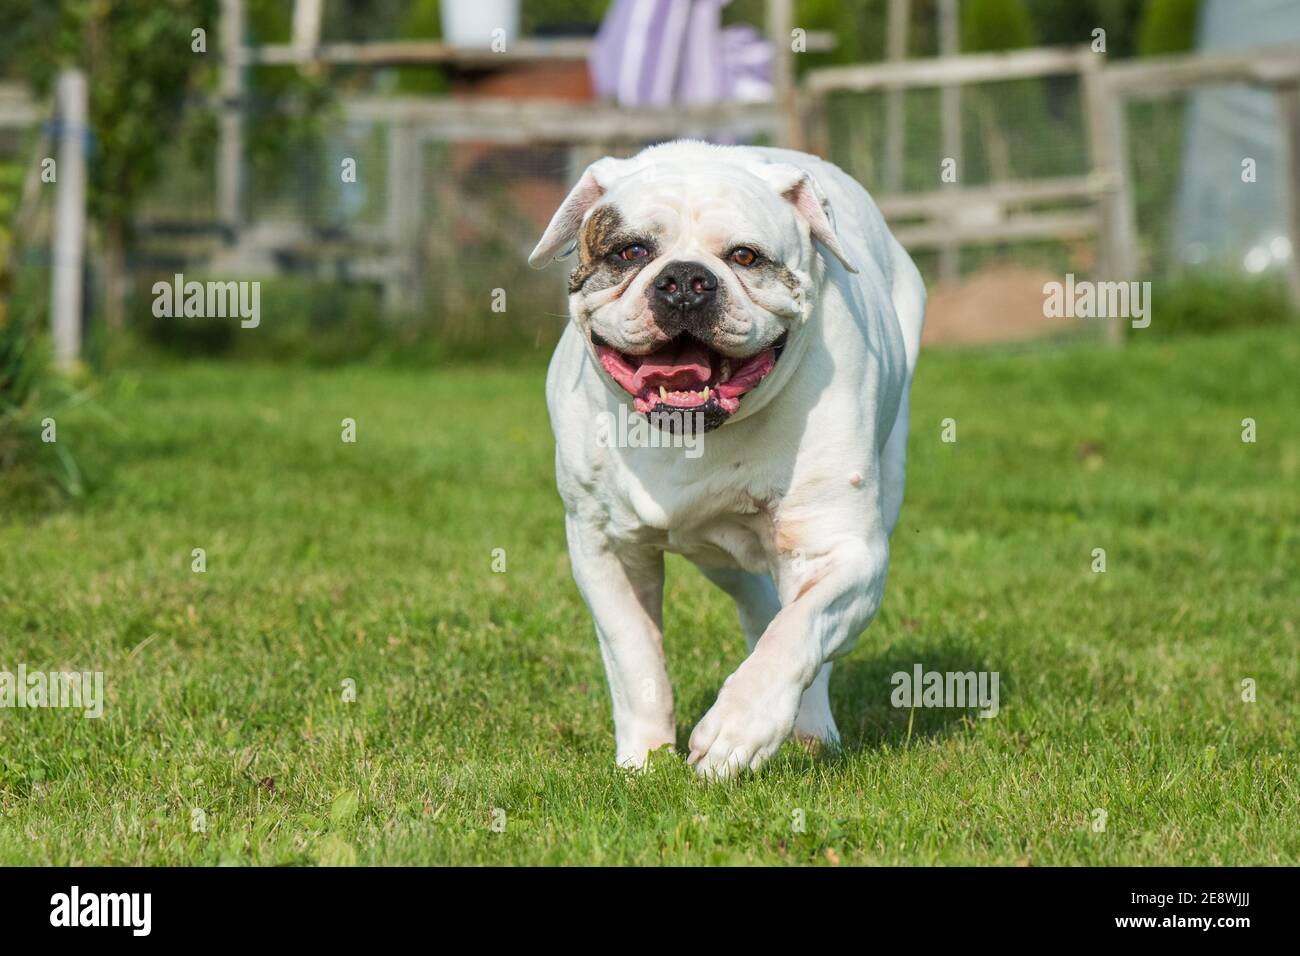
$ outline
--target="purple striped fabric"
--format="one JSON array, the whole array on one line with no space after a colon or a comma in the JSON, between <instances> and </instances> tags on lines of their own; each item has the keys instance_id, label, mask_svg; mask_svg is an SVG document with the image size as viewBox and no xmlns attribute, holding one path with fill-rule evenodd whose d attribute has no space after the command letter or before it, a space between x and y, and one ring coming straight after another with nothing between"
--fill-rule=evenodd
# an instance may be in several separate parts
<instances>
[{"instance_id":1,"label":"purple striped fabric","mask_svg":"<svg viewBox=\"0 0 1300 956\"><path fill-rule=\"evenodd\" d=\"M673 103L702 104L733 100L752 101L772 98L772 49L753 26L721 27L721 10L731 0L614 0L597 36L590 59L590 71L597 94L630 106L666 106Z\"/></svg>"}]
</instances>

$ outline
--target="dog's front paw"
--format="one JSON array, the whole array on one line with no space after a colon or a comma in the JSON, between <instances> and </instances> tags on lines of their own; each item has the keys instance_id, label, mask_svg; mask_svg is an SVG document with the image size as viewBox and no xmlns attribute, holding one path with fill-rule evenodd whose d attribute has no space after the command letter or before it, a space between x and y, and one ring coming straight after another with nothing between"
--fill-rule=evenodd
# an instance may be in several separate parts
<instances>
[{"instance_id":1,"label":"dog's front paw","mask_svg":"<svg viewBox=\"0 0 1300 956\"><path fill-rule=\"evenodd\" d=\"M760 663L751 656L724 684L715 703L693 731L689 741L690 753L688 761L703 776L709 779L727 779L746 769L755 770L771 757L792 732L800 704L801 686L786 677L765 672Z\"/></svg>"}]
</instances>

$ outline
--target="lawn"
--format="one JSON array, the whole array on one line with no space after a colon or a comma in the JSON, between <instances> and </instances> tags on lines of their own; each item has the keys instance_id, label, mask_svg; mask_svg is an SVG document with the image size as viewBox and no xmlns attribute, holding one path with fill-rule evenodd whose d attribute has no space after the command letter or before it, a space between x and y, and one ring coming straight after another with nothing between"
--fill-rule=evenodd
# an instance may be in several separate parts
<instances>
[{"instance_id":1,"label":"lawn","mask_svg":"<svg viewBox=\"0 0 1300 956\"><path fill-rule=\"evenodd\" d=\"M84 499L51 511L0 501L0 668L103 670L108 703L99 721L69 710L0 710L0 864L628 863L1293 864L1300 860L1300 679L1297 625L1300 555L1300 334L1272 331L1136 344L1119 354L1087 346L925 354L915 383L908 491L882 613L831 679L844 750L813 757L790 743L758 777L711 787L667 753L642 777L616 771L607 693L590 620L569 577L539 360L517 368L464 366L421 372L369 366L329 370L212 363L115 373L100 389L107 418L79 411L58 424L94 486ZM733 607L683 561L670 561L665 636L682 744L744 649ZM1001 712L892 708L890 674L925 669L999 672ZM957 442L940 442L942 419L956 419ZM356 419L356 443L341 441L341 419ZM1258 441L1240 440L1245 417L1257 420ZM1092 572L1094 548L1106 549L1106 572ZM205 549L206 572L192 571L192 549ZM505 549L506 572L492 571L496 548ZM1245 678L1255 680L1256 700L1242 701Z\"/></svg>"}]
</instances>

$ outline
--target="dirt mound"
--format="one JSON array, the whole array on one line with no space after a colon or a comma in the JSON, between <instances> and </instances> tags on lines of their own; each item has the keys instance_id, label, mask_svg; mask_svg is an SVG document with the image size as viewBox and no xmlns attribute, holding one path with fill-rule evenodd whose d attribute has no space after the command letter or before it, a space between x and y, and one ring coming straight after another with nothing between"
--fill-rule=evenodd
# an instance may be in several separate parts
<instances>
[{"instance_id":1,"label":"dirt mound","mask_svg":"<svg viewBox=\"0 0 1300 956\"><path fill-rule=\"evenodd\" d=\"M1009 265L990 268L968 277L956 285L934 287L930 289L922 344L971 344L1028 340L1060 333L1063 324L1044 317L1044 284L1062 278L1047 272Z\"/></svg>"}]
</instances>

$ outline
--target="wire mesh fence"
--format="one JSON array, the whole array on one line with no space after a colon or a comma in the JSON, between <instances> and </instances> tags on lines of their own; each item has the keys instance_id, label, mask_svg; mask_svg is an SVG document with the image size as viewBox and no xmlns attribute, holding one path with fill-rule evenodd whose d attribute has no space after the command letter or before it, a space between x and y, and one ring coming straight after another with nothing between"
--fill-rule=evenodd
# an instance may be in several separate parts
<instances>
[{"instance_id":1,"label":"wire mesh fence","mask_svg":"<svg viewBox=\"0 0 1300 956\"><path fill-rule=\"evenodd\" d=\"M1290 184L1277 96L1270 91L1239 84L1226 84L1129 103L1125 109L1131 147L1130 160L1143 269L1159 276L1197 270L1256 275L1284 271L1292 253L1286 218Z\"/></svg>"},{"instance_id":2,"label":"wire mesh fence","mask_svg":"<svg viewBox=\"0 0 1300 956\"><path fill-rule=\"evenodd\" d=\"M940 88L898 90L904 119L899 168L891 177L887 117L889 91L834 93L829 99L829 157L863 184L888 210L890 197L947 189L968 190L1047 179L1086 176L1090 167L1080 79L1075 76L968 84L957 97L960 135L955 142L945 142ZM1004 261L1054 271L1091 268L1095 260L1094 239L1044 239L963 244L955 255L959 273L964 276ZM911 249L929 285L939 281L939 247L931 245ZM1078 210L1087 200L1063 198L1036 209ZM917 215L890 215L891 225L906 226L918 220Z\"/></svg>"},{"instance_id":3,"label":"wire mesh fence","mask_svg":"<svg viewBox=\"0 0 1300 956\"><path fill-rule=\"evenodd\" d=\"M564 327L563 266L536 272L526 266L526 255L585 164L603 155L628 155L651 143L686 133L727 142L766 144L774 140L772 112L677 123L600 125L612 111L597 104L518 105L519 129L496 116L479 129L471 109L447 119L432 107L437 98L407 97L407 107L357 110L345 96L290 145L268 158L251 149L241 156L242 220L234 237L218 223L211 114L195 109L139 217L130 265L136 290L173 271L209 271L283 279L284 314L306 310L305 320L327 328L359 304L385 329L483 351L507 344L546 348ZM993 287L974 320L996 327L999 295L1032 307L1034 282L1104 268L1106 238L1097 152L1085 69L1054 69L1053 75L842 91L833 89L824 97L824 140L812 144L871 191L932 287L1016 269L1015 287ZM1237 275L1285 275L1293 259L1287 220L1291 169L1278 127L1278 93L1267 85L1221 83L1140 96L1131 80L1117 107L1124 133L1118 139L1134 216L1136 250L1120 267L1128 276L1156 279L1208 268ZM249 125L273 126L283 103L251 96ZM1029 56L1079 57L1082 51L1025 51Z\"/></svg>"}]
</instances>

